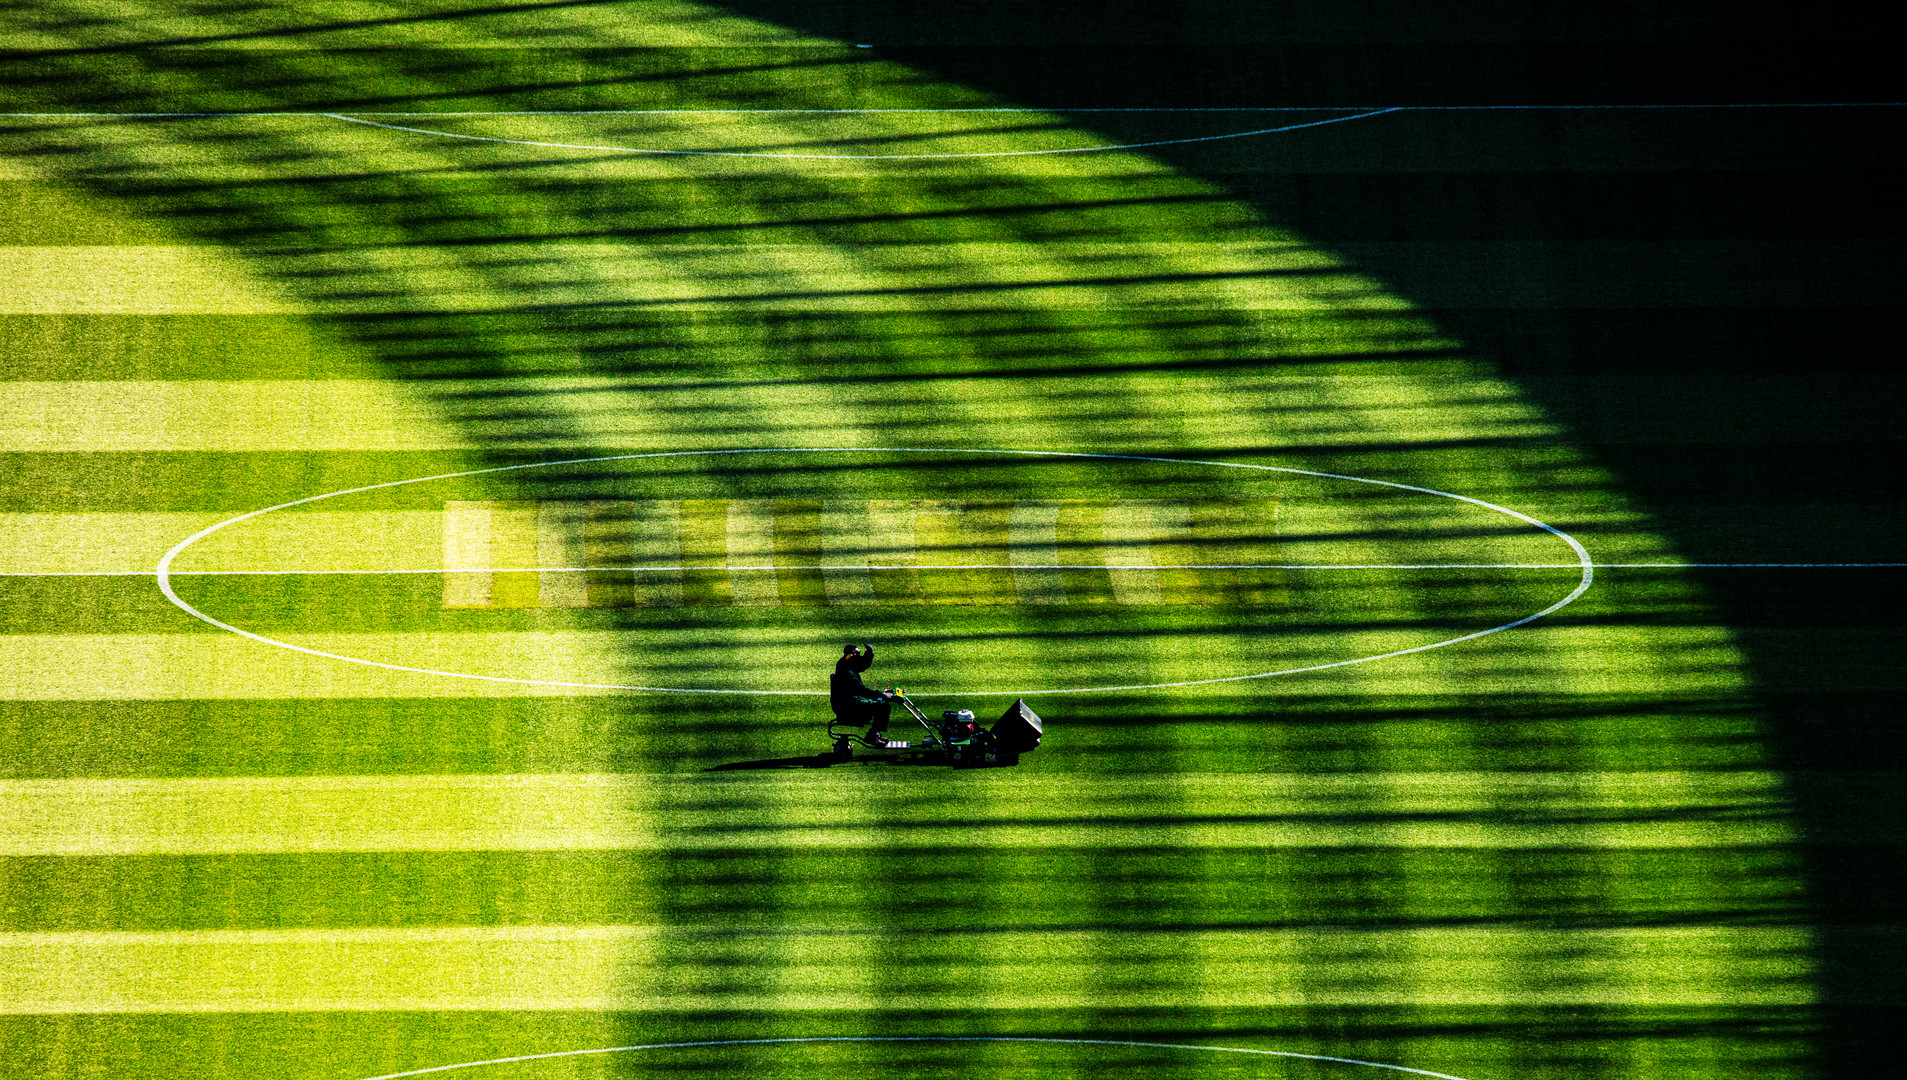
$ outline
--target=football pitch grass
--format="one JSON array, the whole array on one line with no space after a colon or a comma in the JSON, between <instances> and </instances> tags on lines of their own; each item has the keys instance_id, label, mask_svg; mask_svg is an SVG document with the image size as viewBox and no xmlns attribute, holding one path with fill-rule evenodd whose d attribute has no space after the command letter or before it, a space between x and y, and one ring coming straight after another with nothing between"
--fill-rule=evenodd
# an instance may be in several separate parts
<instances>
[{"instance_id":1,"label":"football pitch grass","mask_svg":"<svg viewBox=\"0 0 1907 1080\"><path fill-rule=\"evenodd\" d=\"M1899 674L1818 663L1860 630L1729 626L1677 546L1559 419L1345 251L1313 242L1231 191L1334 172L1432 173L1511 146L1495 113L1159 113L1126 142L1205 140L1197 176L1080 126L836 42L686 3L656 1L389 23L350 3L305 5L302 48L276 48L270 15L190 6L62 21L31 5L0 33L32 57L0 134L0 698L0 1068L6 1076L359 1080L472 1062L468 1077L1348 1077L1423 1073L1474 1080L1809 1078L1824 996L1803 846L1897 844L1886 820L1803 836L1743 650L1801 655L1782 690L1898 690ZM826 674L845 641L877 645L871 679L989 717L1022 693L1046 720L1046 743L1010 770L798 765L825 749ZM1386 258L1489 267L1527 307L1711 305L1731 282L1621 279L1607 244L1564 257L1512 240L1390 243ZM1616 153L1687 157L1687 118L1521 117L1562 170L1595 171ZM1647 403L1648 379L1586 374L1590 398ZM1780 507L1757 523L1797 541L1778 562L1822 561ZM1701 529L1733 528L1739 506L1691 504ZM1688 419L1668 438L1703 446L1731 436ZM1661 434L1642 403L1622 421Z\"/></svg>"}]
</instances>

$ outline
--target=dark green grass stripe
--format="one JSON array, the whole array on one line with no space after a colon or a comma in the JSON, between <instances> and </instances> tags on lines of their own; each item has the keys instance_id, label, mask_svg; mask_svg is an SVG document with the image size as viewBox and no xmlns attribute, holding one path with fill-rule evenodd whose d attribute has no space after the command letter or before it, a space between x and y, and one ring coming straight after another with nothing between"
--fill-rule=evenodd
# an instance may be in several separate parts
<instances>
[{"instance_id":1,"label":"dark green grass stripe","mask_svg":"<svg viewBox=\"0 0 1907 1080\"><path fill-rule=\"evenodd\" d=\"M1170 173L1138 173L1090 180L1019 182L1006 179L756 176L627 180L609 191L547 182L500 195L494 180L463 177L420 178L410 196L396 197L387 178L282 179L275 187L283 209L297 209L298 217L273 238L274 243L350 246L535 242L711 245L757 243L894 244L1000 240L1088 242L1126 237L1135 211L1148 217L1147 239L1156 242L1263 241L1262 223L1224 193L1192 190ZM66 245L207 242L204 237L170 235L162 226L186 191L160 183L113 203L117 216L107 219L63 190L28 182L0 180L0 244ZM447 206L481 213L443 214Z\"/></svg>"},{"instance_id":2,"label":"dark green grass stripe","mask_svg":"<svg viewBox=\"0 0 1907 1080\"><path fill-rule=\"evenodd\" d=\"M555 312L535 315L430 313L327 318L324 332L298 315L0 315L0 342L9 356L0 379L207 379L365 377L367 368L357 354L342 351L328 333L374 351L385 361L378 373L398 378L477 377L499 374L623 374L635 380L705 376L730 384L777 378L828 382L955 377L1004 379L1041 372L1233 369L1252 362L1364 360L1346 373L1421 373L1423 364L1449 346L1412 315L1399 313L1311 316L1288 312L1064 309L896 313L726 311ZM1134 341L1160 344L1134 351ZM481 356L466 351L480 339Z\"/></svg>"},{"instance_id":3,"label":"dark green grass stripe","mask_svg":"<svg viewBox=\"0 0 1907 1080\"><path fill-rule=\"evenodd\" d=\"M0 314L0 346L7 360L0 368L0 381L241 379L324 379L373 377L373 370L302 317L283 315L204 315Z\"/></svg>"},{"instance_id":4,"label":"dark green grass stripe","mask_svg":"<svg viewBox=\"0 0 1907 1080\"><path fill-rule=\"evenodd\" d=\"M590 631L706 628L714 632L811 625L830 639L841 634L906 632L942 636L1093 633L1142 634L1202 629L1229 636L1376 628L1485 628L1541 609L1567 593L1581 575L1563 568L1526 571L1293 571L1271 604L1221 607L1208 604L1118 604L1087 595L1076 605L1025 606L1007 591L987 595L976 605L963 593L946 602L837 609L820 597L784 595L805 576L799 569L780 572L783 608L733 608L727 602L639 608L444 608L444 574L180 576L171 583L189 603L223 620L260 633ZM129 577L0 577L0 633L124 633L214 630L179 611L160 594L148 573ZM1634 584L1626 597L1613 590L1600 603L1572 605L1566 621L1659 626L1706 625L1704 609L1673 579ZM950 590L962 587L964 570L922 572L929 585ZM1639 613L1622 602L1639 598L1655 602ZM991 573L1013 589L1010 570Z\"/></svg>"},{"instance_id":5,"label":"dark green grass stripe","mask_svg":"<svg viewBox=\"0 0 1907 1080\"><path fill-rule=\"evenodd\" d=\"M301 452L0 453L0 512L136 512L239 513L302 497L388 481L484 467L473 455L436 451L313 451ZM381 508L441 509L445 500L494 498L494 492L477 481L455 481L429 487L398 488L377 497Z\"/></svg>"},{"instance_id":6,"label":"dark green grass stripe","mask_svg":"<svg viewBox=\"0 0 1907 1080\"><path fill-rule=\"evenodd\" d=\"M503 473L395 487L309 508L325 510L442 509L444 502L506 498L556 499L747 498L966 499L980 489L996 497L1071 498L1194 498L1226 493L1261 498L1316 492L1343 499L1344 483L1191 466L974 455L820 455L808 457L715 455ZM238 512L351 488L488 467L691 449L686 440L672 445L620 446L555 445L543 450L506 446L482 455L452 451L208 451L0 453L0 512ZM1425 442L1390 440L1312 446L1274 453L1233 446L1158 444L1144 437L1103 446L1063 444L1065 451L1154 454L1176 458L1243 461L1379 478L1401 478L1476 497L1528 502L1527 473L1581 464L1576 451L1545 450L1524 436ZM926 421L903 442L948 446L961 445L962 424ZM1739 455L1738 446L1689 448L1684 455ZM1522 454L1524 472L1506 474L1503 461L1510 453ZM754 440L756 448L791 439L765 431ZM692 439L730 445L741 440L698 433ZM751 425L760 418L745 409L734 420Z\"/></svg>"},{"instance_id":7,"label":"dark green grass stripe","mask_svg":"<svg viewBox=\"0 0 1907 1080\"><path fill-rule=\"evenodd\" d=\"M1784 849L1439 850L1414 847L1203 849L1079 846L1057 837L1051 846L994 848L955 843L944 848L704 853L658 860L654 852L518 852L98 857L16 857L0 859L0 932L532 925L652 925L662 920L656 890L671 896L666 918L677 925L760 930L834 926L843 918L837 896L867 881L905 882L910 903L932 908L937 931L985 932L1003 927L1179 931L1321 927L1392 929L1428 926L1599 927L1689 924L1771 925L1796 920L1808 912L1793 871L1796 855Z\"/></svg>"},{"instance_id":8,"label":"dark green grass stripe","mask_svg":"<svg viewBox=\"0 0 1907 1080\"><path fill-rule=\"evenodd\" d=\"M321 700L30 702L0 703L7 743L0 755L11 777L207 776L618 771L641 766L618 748L637 726L655 721L659 709L642 699L548 699L436 698Z\"/></svg>"},{"instance_id":9,"label":"dark green grass stripe","mask_svg":"<svg viewBox=\"0 0 1907 1080\"><path fill-rule=\"evenodd\" d=\"M61 111L167 111L188 99L196 111L305 108L332 111L401 109L458 110L703 108L732 94L737 77L746 78L752 101L794 102L825 101L832 107L893 107L898 97L917 107L993 104L972 89L916 78L899 84L900 69L889 67L870 81L868 68L880 62L871 54L837 43L636 48L442 47L419 48L228 48L227 43L247 41L317 45L336 37L299 28L290 31L159 38L171 48L111 45L50 50L21 59L39 79L18 81L4 99L11 108L31 108L46 84L60 83ZM453 16L445 28L462 40L473 31ZM511 29L492 32L507 40Z\"/></svg>"},{"instance_id":10,"label":"dark green grass stripe","mask_svg":"<svg viewBox=\"0 0 1907 1080\"><path fill-rule=\"evenodd\" d=\"M0 702L0 760L14 778L248 776L660 771L694 773L717 766L813 755L826 749L822 699L705 698L688 705L675 698L635 696L603 698ZM1599 694L1535 695L1506 692L1398 697L1345 694L1307 696L1292 688L1279 696L1210 698L1174 693L1087 696L1041 700L1036 706L1047 723L1047 742L1018 766L1023 771L1146 774L1167 770L1318 772L1490 768L1503 770L1752 768L1765 766L1752 707L1733 697ZM1836 708L1853 713L1886 706L1887 695L1841 695Z\"/></svg>"},{"instance_id":11,"label":"dark green grass stripe","mask_svg":"<svg viewBox=\"0 0 1907 1080\"><path fill-rule=\"evenodd\" d=\"M919 456L887 469L868 469L868 459L818 454L802 460L761 456L716 456L605 465L587 472L531 470L395 487L311 508L330 510L401 509L441 511L445 502L519 496L551 498L836 497L885 498L963 498L972 496L976 468L994 466L986 480L997 487L1002 471L1011 471L1026 484L1063 477L1070 485L1028 490L1045 497L1103 493L1108 480L1133 493L1165 498L1203 493L1208 476L1162 476L1168 468L1135 463L1028 465L1025 459L996 462L984 457ZM483 456L447 451L262 451L252 452L0 453L0 512L242 512L309 496L382 483L516 463L532 463L677 449L682 447L570 447L498 451Z\"/></svg>"},{"instance_id":12,"label":"dark green grass stripe","mask_svg":"<svg viewBox=\"0 0 1907 1080\"><path fill-rule=\"evenodd\" d=\"M499 199L494 180L463 177L418 177L409 198L394 197L387 178L282 179L275 187L284 208L300 211L277 241L355 245L492 242L711 244L764 243L890 244L991 240L1088 242L1130 235L1132 214L1144 214L1147 241L1261 241L1263 225L1229 193L1191 189L1173 173L1014 182L1007 178L728 176L719 180L629 179L608 192L550 183L532 185ZM1560 174L1529 170L1453 171L1401 176L1331 172L1257 177L1245 193L1280 205L1298 204L1341 223L1334 242L1398 239L1400 215L1423 224L1409 235L1417 239L1509 241L1856 238L1874 231L1867 208L1900 185L1898 173L1765 171ZM162 183L117 201L109 217L57 187L0 180L0 244L66 245L205 242L164 228L179 196ZM1571 214L1527 213L1479 222L1478 205L1523 206L1567 200ZM427 213L422 208L479 206L482 215ZM1824 184L1839 187L1841 199L1813 199ZM1214 123L1180 116L1180 131ZM1370 206L1398 206L1390 215L1367 214ZM531 130L537 122L522 117L518 129Z\"/></svg>"}]
</instances>

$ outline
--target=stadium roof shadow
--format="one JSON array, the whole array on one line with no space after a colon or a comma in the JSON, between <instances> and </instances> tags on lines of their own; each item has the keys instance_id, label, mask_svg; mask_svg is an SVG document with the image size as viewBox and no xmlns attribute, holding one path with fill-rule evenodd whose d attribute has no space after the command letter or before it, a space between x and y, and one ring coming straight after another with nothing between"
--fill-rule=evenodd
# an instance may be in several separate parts
<instances>
[{"instance_id":1,"label":"stadium roof shadow","mask_svg":"<svg viewBox=\"0 0 1907 1080\"><path fill-rule=\"evenodd\" d=\"M1896 325L1903 292L1900 213L1902 110L1795 110L1747 123L1719 113L1681 152L1666 152L1647 120L1611 124L1604 161L1574 172L1525 114L1509 113L1487 141L1420 170L1256 175L1198 144L1146 151L1254 203L1272 220L1342 252L1497 365L1612 470L1691 562L1899 562L1904 466L1898 375ZM1655 4L1585 24L1576 12L1534 5L1473 5L1421 14L1379 4L1037 4L966 0L924 14L875 3L734 0L725 6L768 20L875 46L878 53L1070 118L1119 145L1158 139L1154 117L1100 109L1902 102L1897 33L1848 15L1799 18L1784 8L1717 16L1697 5ZM1881 1015L1904 959L1898 946L1875 948L1869 925L1888 921L1902 865L1898 780L1851 778L1904 760L1897 694L1815 681L1774 628L1898 627L1907 589L1895 571L1788 573L1705 571L1702 585L1743 640L1774 752L1790 772L1816 913L1827 1027L1818 1066L1824 1075L1858 1074L1886 1058ZM1540 264L1542 303L1484 268L1413 254L1418 242L1526 241L1558 252L1612 242L1633 246L1597 269L1703 300L1670 300L1639 289L1624 303ZM1689 512L1690 504L1819 505L1847 523L1798 535ZM1844 669L1900 670L1897 636L1874 635ZM1851 849L1833 840L1852 824L1892 821L1891 839ZM1726 435L1706 444L1637 431L1651 422ZM1796 51L1797 39L1821 42L1810 58ZM1512 164L1462 168L1461 158Z\"/></svg>"},{"instance_id":2,"label":"stadium roof shadow","mask_svg":"<svg viewBox=\"0 0 1907 1080\"><path fill-rule=\"evenodd\" d=\"M1635 160L1561 174L1528 158L1532 129L1508 114L1485 150L1524 164L1503 168L1259 176L1168 145L1148 152L1334 251L1429 315L1459 343L1372 317L1368 356L1392 361L1485 355L1622 480L1684 557L1696 562L1895 561L1899 529L1748 536L1690 505L1827 504L1897 524L1902 470L1894 399L1859 377L1895 349L1899 172L1870 151L1899 137L1894 114L1816 114L1747 152L1734 142L1750 129L1718 121L1712 138L1746 163L1666 168ZM738 437L779 429L779 417L718 395L816 385L874 384L897 405L864 429L905 434L907 407L929 405L949 382L1072 377L1084 410L1119 416L1139 403L1089 386L1091 375L1319 364L1305 349L1267 349L1262 326L1233 312L1164 310L1119 315L1012 309L1022 288L1181 282L1187 275L1075 276L1005 285L785 291L718 264L703 279L733 303L986 295L962 310L841 317L765 309L718 315L565 298L562 279L525 273L540 242L756 240L818 235L847 245L899 226L925 237L982 218L989 235L1095 241L1078 210L1199 207L1207 197L1176 192L1048 203L1037 193L948 184L928 208L837 213L826 177L755 179L742 188L709 180L672 195L735 204L729 220L681 222L641 187L519 222L427 167L201 182L165 176L131 145L81 169L89 183L201 237L251 249L263 271L319 302L372 307L399 282L333 256L345 251L484 248L461 266L500 303L484 313L361 312L328 320L400 378L442 385L441 403L493 465L546 460L533 443L579 444L570 403L513 380L529 375L590 375L621 394L666 390L659 407L699 434ZM898 16L886 6L737 0L737 12L875 47L871 52L1057 114L1122 144L1154 138L1157 121L1109 108L1900 100L1843 58L1831 72L1795 68L1786 25L1734 26L1717 45L1710 24L1658 8L1633 30L1532 24L1489 7L1461 26L1404 26L1341 5L1287 6L1244 28L1234 5L1184 3L1165 19L1130 6L969 2ZM1818 1064L1827 1076L1865 1067L1883 1030L1861 1008L1895 985L1900 958L1859 931L1897 918L1890 889L1900 869L1895 788L1810 776L1897 768L1901 741L1887 695L1800 679L1791 636L1741 635L1773 748L1789 771L1812 894L1799 908L1758 894L1708 897L1706 909L1608 910L1603 890L1645 892L1650 867L1576 857L1570 873L1532 872L1515 852L1449 853L1451 869L1515 882L1514 897L1470 921L1574 927L1706 919L1745 923L1814 919L1827 1027ZM361 58L336 71L318 54L144 54L143 44L16 57L15 84L43 81L70 107L78 74L100 110L139 105L138 77L163 71L235 97L266 95L281 108L362 109L579 92L579 84L507 58ZM1438 760L1435 745L1395 745L1398 719L1475 722L1511 768L1554 768L1559 750L1544 726L1582 721L1583 700L1501 693L1464 701L1294 701L1281 747L1294 769L1342 770ZM1542 282L1542 303L1423 255L1422 243L1523 242L1555 252L1586 244L1711 244L1669 268L1688 293L1721 298L1706 304L1574 298L1566 274ZM1701 579L1728 624L1742 630L1898 625L1902 588L1853 578L1713 571ZM1211 870L1180 851L1138 848L1075 852L1075 927L1184 928L1184 906L1160 898ZM1330 916L1294 910L1285 925L1436 925L1453 917L1400 906L1381 849L1282 854L1276 872L1334 899ZM1215 705L1112 702L1067 722L1113 769L1167 768L1157 732L1219 729L1242 718ZM693 908L787 883L802 872L785 853L662 856L660 884L710 886L675 914L686 926L717 913ZM745 702L701 712L681 729L707 754L734 756L781 719L772 706ZM843 854L905 881L1043 873L1010 858L970 865L900 848ZM1689 743L1734 738L1716 718L1738 704L1694 694L1596 707L1668 715ZM1540 1008L1479 1019L1488 1031L1534 1024L1547 1036L1591 1044L1637 1019ZM473 154L454 170L524 201L563 198L549 177ZM1376 1042L1416 1023L1405 1010L1315 1008L1303 1018ZM781 72L794 81L854 67L852 56L699 67L693 75ZM1338 438L1277 453L1348 471L1383 448ZM814 497L843 489L853 466L823 461L772 473ZM1173 334L1198 346L1128 361L1102 344L1118 334ZM996 351L923 363L907 350L920 336L999 344ZM682 79L667 59L639 56L594 86ZM1105 976L1123 985L1164 984L1178 958L1162 951ZM379 64L435 83L435 93L386 96L365 90ZM1779 851L1706 852L1743 882L1782 860ZM1834 281L1803 280L1825 257L1770 263L1767 251L1818 255L1817 242L1875 239L1885 244L1832 246ZM298 138L265 136L242 154L261 167L306 154ZM1412 618L1436 625L1466 585L1426 586ZM349 199L387 227L368 244L326 209ZM1635 437L1664 416L1695 430L1732 433L1709 443ZM1599 269L1640 280L1664 267L1628 250ZM736 374L704 351L734 337L757 362ZM1765 296L1790 287L1801 302L1744 306L1730 294L1751 284ZM1184 1017L1126 1011L1113 1019L1174 1032ZM818 757L726 763L718 769L808 768ZM682 655L671 670L687 679L711 674L718 661ZM53 138L41 144L55 168L83 153ZM1855 663L1900 666L1879 639ZM133 53L145 67L116 84L112 62ZM1351 825L1362 819L1322 806L1305 819ZM631 712L609 741L635 736L646 718ZM1273 925L1220 910L1213 926ZM574 472L567 479L585 489L619 474ZM886 972L897 995L925 975ZM1666 600L1650 617L1697 618ZM1265 275L1242 271L1198 275L1205 282ZM517 493L531 499L548 490L526 476ZM1155 826L1211 823L1162 813ZM1159 886L1135 903L1133 880ZM127 125L98 119L102 138Z\"/></svg>"}]
</instances>

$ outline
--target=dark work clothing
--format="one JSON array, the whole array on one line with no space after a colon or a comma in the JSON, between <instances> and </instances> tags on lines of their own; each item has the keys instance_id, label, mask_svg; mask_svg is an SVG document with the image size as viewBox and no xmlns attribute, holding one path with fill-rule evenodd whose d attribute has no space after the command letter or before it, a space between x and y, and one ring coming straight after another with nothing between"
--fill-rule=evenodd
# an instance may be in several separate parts
<instances>
[{"instance_id":1,"label":"dark work clothing","mask_svg":"<svg viewBox=\"0 0 1907 1080\"><path fill-rule=\"evenodd\" d=\"M864 685L859 673L872 659L871 652L859 661L854 657L844 656L837 664L830 681L831 707L836 717L843 722L858 725L868 725L870 732L884 731L889 720L891 705L885 697Z\"/></svg>"}]
</instances>

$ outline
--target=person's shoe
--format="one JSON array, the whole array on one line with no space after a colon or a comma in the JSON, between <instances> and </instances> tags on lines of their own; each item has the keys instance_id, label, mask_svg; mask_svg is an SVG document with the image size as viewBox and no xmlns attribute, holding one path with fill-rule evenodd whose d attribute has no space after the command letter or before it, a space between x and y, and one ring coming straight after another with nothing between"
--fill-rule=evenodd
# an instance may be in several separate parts
<instances>
[{"instance_id":1,"label":"person's shoe","mask_svg":"<svg viewBox=\"0 0 1907 1080\"><path fill-rule=\"evenodd\" d=\"M883 747L888 744L888 740L884 732L870 732L864 738L865 742L871 746L878 747Z\"/></svg>"}]
</instances>

